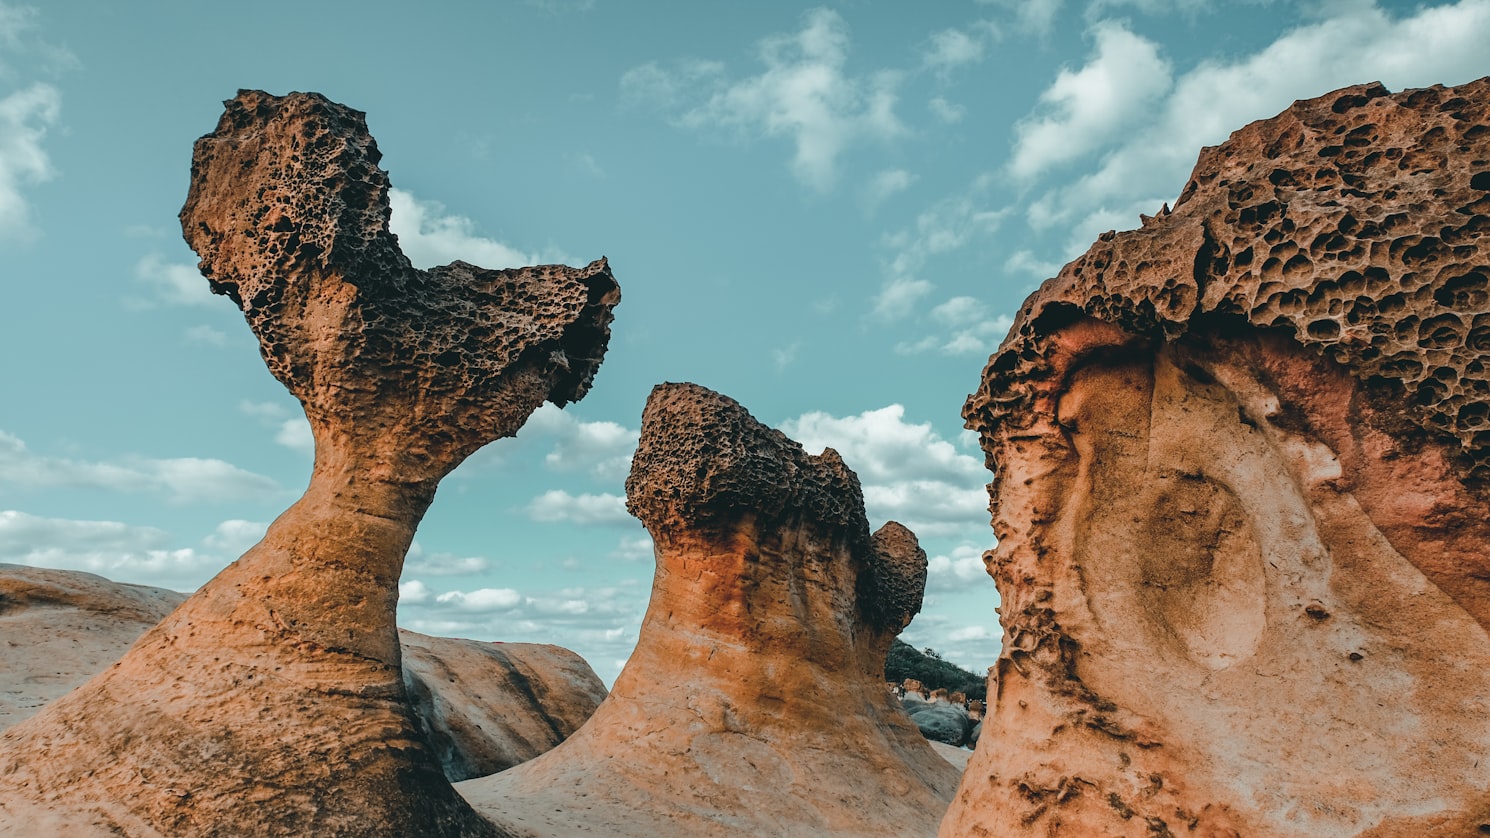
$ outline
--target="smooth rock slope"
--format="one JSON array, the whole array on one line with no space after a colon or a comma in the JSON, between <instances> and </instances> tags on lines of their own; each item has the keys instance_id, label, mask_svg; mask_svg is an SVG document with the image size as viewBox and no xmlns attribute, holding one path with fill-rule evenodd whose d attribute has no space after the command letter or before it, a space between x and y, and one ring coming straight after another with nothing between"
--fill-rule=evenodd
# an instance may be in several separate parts
<instances>
[{"instance_id":1,"label":"smooth rock slope","mask_svg":"<svg viewBox=\"0 0 1490 838\"><path fill-rule=\"evenodd\" d=\"M1204 151L1177 204L1132 231L1106 235L1029 299L964 410L994 469L994 526L1000 545L988 562L1000 588L1005 639L984 741L941 828L943 836L1465 836L1490 831L1490 370L1490 78L1462 86L1390 93L1378 85L1361 85L1302 102Z\"/></svg>"},{"instance_id":2,"label":"smooth rock slope","mask_svg":"<svg viewBox=\"0 0 1490 838\"><path fill-rule=\"evenodd\" d=\"M441 477L489 440L512 435L545 399L561 405L583 396L604 353L618 289L603 259L579 270L558 266L489 271L460 262L426 271L413 269L388 230L388 180L362 114L314 94L271 95L246 90L228 102L215 132L197 141L182 229L212 287L241 307L272 373L301 401L316 438L315 465L306 494L271 525L264 539L142 638L119 663L0 737L0 831L77 835L477 836L499 834L454 792L414 722L403 680L394 613L403 558Z\"/></svg>"},{"instance_id":3,"label":"smooth rock slope","mask_svg":"<svg viewBox=\"0 0 1490 838\"><path fill-rule=\"evenodd\" d=\"M932 749L884 687L883 672L889 644L920 608L927 562L910 531L892 521L871 537L858 480L832 449L812 457L781 433L757 423L737 402L692 384L666 384L655 388L644 411L640 443L627 484L628 506L654 536L657 565L652 595L636 649L608 697L587 724L558 748L506 772L457 786L480 811L506 827L543 836L803 835L900 836L933 833L959 774Z\"/></svg>"}]
</instances>

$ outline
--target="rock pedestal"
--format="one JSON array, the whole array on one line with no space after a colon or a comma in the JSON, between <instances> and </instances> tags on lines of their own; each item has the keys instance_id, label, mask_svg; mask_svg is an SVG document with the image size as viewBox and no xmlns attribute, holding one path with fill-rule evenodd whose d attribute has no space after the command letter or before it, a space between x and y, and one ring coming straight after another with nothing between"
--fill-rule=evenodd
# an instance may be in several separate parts
<instances>
[{"instance_id":1,"label":"rock pedestal","mask_svg":"<svg viewBox=\"0 0 1490 838\"><path fill-rule=\"evenodd\" d=\"M813 457L783 435L756 422L737 402L692 384L666 384L654 389L643 416L640 444L627 485L628 507L649 529L656 545L657 567L652 596L635 651L608 697L584 727L557 749L506 772L458 785L461 794L500 825L540 835L719 836L802 835L900 836L932 833L959 773L934 752L883 685L884 659L893 639L920 608L927 561L909 530L891 522L871 537L857 479L832 449Z\"/></svg>"},{"instance_id":2,"label":"rock pedestal","mask_svg":"<svg viewBox=\"0 0 1490 838\"><path fill-rule=\"evenodd\" d=\"M583 396L604 353L617 287L603 259L579 270L558 266L489 271L461 262L423 272L412 267L388 229L388 180L362 114L313 94L272 95L246 90L228 103L216 131L197 141L182 229L213 289L241 307L272 373L301 401L316 438L315 464L309 487L257 544L142 638L120 662L0 738L0 830L73 835L368 835L475 836L497 833L456 795L413 723L401 673L395 606L403 557L441 477L487 441L512 435L545 399L561 405Z\"/></svg>"},{"instance_id":3,"label":"rock pedestal","mask_svg":"<svg viewBox=\"0 0 1490 838\"><path fill-rule=\"evenodd\" d=\"M1204 151L1177 205L1128 233L1108 234L1029 299L964 412L989 456L998 550L988 561L1000 588L1005 641L985 726L989 745L975 754L941 830L944 836L1102 835L1457 836L1490 832L1490 491L1490 81L1392 94L1367 84L1303 102Z\"/></svg>"}]
</instances>

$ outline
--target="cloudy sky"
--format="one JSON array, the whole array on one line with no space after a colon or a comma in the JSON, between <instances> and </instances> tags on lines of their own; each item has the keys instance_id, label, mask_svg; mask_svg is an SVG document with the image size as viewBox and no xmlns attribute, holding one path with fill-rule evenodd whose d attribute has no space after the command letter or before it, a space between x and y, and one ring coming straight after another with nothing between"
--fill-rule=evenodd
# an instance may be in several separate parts
<instances>
[{"instance_id":1,"label":"cloudy sky","mask_svg":"<svg viewBox=\"0 0 1490 838\"><path fill-rule=\"evenodd\" d=\"M833 445L863 480L872 525L893 517L915 529L932 558L927 605L905 636L979 672L998 655L997 594L979 559L990 546L982 458L961 425L960 407L1023 297L1105 230L1129 228L1178 194L1201 148L1304 97L1375 79L1395 90L1490 75L1490 0L1421 3L1180 0L856 0L835 4L575 0L442 4L70 0L31 7L0 0L0 383L0 561L88 570L120 580L192 590L242 552L305 487L310 435L295 401L269 376L233 303L209 294L175 221L186 192L191 147L238 88L313 90L365 111L393 181L394 231L419 267L461 259L491 267L609 257L623 290L609 354L589 398L563 411L545 406L517 438L490 445L445 481L408 557L399 621L427 633L569 645L610 682L633 646L652 576L650 541L623 509L622 489L644 399L655 382L691 380L730 395L813 450Z\"/></svg>"}]
</instances>

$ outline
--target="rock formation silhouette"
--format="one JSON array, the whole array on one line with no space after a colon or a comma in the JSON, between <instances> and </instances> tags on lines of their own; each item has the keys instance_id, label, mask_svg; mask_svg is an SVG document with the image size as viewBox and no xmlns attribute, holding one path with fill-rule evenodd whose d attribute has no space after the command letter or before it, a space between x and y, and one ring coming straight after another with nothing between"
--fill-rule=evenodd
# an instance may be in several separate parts
<instances>
[{"instance_id":1,"label":"rock formation silhouette","mask_svg":"<svg viewBox=\"0 0 1490 838\"><path fill-rule=\"evenodd\" d=\"M1393 93L1375 84L1345 88L1241 129L1222 145L1205 149L1177 204L1132 231L1106 235L1029 298L965 409L969 427L980 432L991 469L996 551L986 559L1000 589L1005 640L985 724L991 727L941 828L944 836L1104 835L1459 836L1490 831L1490 427L1490 81Z\"/></svg>"},{"instance_id":2,"label":"rock formation silhouette","mask_svg":"<svg viewBox=\"0 0 1490 838\"><path fill-rule=\"evenodd\" d=\"M618 290L604 259L580 269L557 266L489 271L461 262L425 271L414 269L389 231L388 180L362 114L314 94L271 95L245 90L228 103L215 132L197 141L181 228L212 288L240 305L271 371L302 402L316 439L315 463L309 487L257 544L142 638L118 664L3 734L0 744L0 828L46 834L323 836L358 835L474 836L499 834L456 795L414 724L401 674L395 607L403 557L442 476L486 442L514 433L545 399L561 405L584 396L604 353Z\"/></svg>"},{"instance_id":3,"label":"rock formation silhouette","mask_svg":"<svg viewBox=\"0 0 1490 838\"><path fill-rule=\"evenodd\" d=\"M607 699L584 727L553 751L503 773L459 784L458 790L481 811L503 826L544 836L601 835L814 835L893 836L931 834L957 781L958 771L934 752L883 685L884 659L892 641L920 608L927 562L911 531L892 521L870 536L858 480L831 448L813 457L783 434L760 424L733 400L692 384L665 384L654 388L643 415L640 443L627 484L628 507L653 534L657 564L653 590L636 649Z\"/></svg>"}]
</instances>

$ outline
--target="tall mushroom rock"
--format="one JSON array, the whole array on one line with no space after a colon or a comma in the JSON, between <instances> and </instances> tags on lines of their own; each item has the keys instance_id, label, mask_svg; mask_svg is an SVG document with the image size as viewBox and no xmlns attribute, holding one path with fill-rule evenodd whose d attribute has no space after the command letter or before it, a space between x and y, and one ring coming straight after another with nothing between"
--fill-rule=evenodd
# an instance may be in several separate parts
<instances>
[{"instance_id":1,"label":"tall mushroom rock","mask_svg":"<svg viewBox=\"0 0 1490 838\"><path fill-rule=\"evenodd\" d=\"M1106 235L1029 299L964 409L996 476L991 489L998 548L988 561L1001 593L1005 642L984 738L942 827L942 836L1109 835L1460 836L1490 828L1490 353L1490 80L1391 94L1373 83L1296 104L1204 151L1176 206L1129 232Z\"/></svg>"},{"instance_id":2,"label":"tall mushroom rock","mask_svg":"<svg viewBox=\"0 0 1490 838\"><path fill-rule=\"evenodd\" d=\"M458 784L460 792L499 823L540 835L807 835L896 836L932 833L957 781L957 771L935 753L884 688L883 671L888 646L921 607L927 560L910 531L892 521L871 537L857 478L831 448L813 457L780 432L763 426L731 399L692 384L664 384L654 389L643 415L641 437L627 484L628 507L653 534L657 565L651 600L634 652L611 692L586 725L553 751L503 773Z\"/></svg>"},{"instance_id":3,"label":"tall mushroom rock","mask_svg":"<svg viewBox=\"0 0 1490 838\"><path fill-rule=\"evenodd\" d=\"M197 141L182 228L213 288L240 305L271 371L302 403L317 441L313 473L306 494L274 522L263 539L142 638L117 665L4 734L0 755L0 823L58 834L195 835L496 835L455 793L413 723L401 675L395 610L402 560L441 477L485 443L514 433L545 399L561 405L584 396L604 353L619 291L604 259L587 266L484 270L460 261L427 271L414 269L389 231L388 180L362 114L314 94L243 92L229 102L215 132Z\"/></svg>"}]
</instances>

